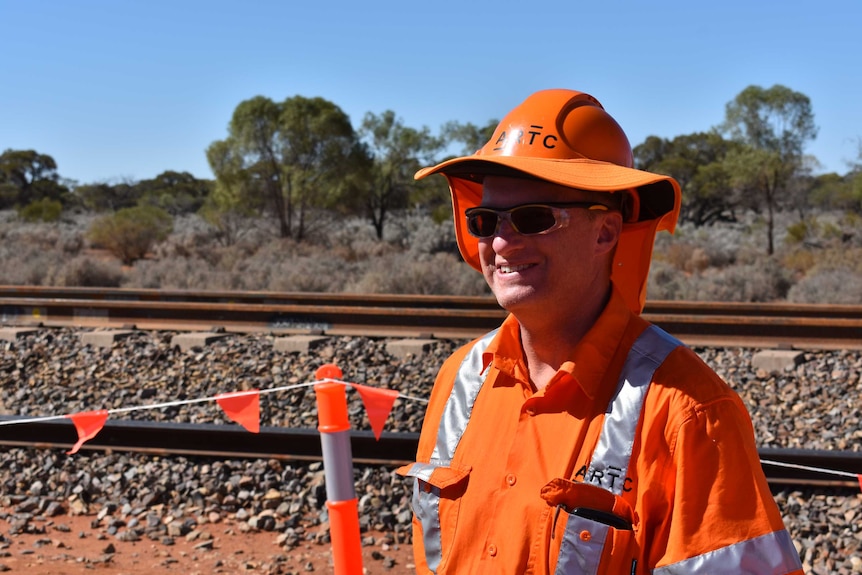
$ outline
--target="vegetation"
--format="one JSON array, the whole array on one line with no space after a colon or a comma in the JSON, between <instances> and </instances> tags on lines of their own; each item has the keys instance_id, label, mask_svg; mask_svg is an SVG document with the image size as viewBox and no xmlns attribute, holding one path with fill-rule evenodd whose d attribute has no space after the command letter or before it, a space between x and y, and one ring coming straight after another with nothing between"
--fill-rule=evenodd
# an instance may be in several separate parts
<instances>
[{"instance_id":1,"label":"vegetation","mask_svg":"<svg viewBox=\"0 0 862 575\"><path fill-rule=\"evenodd\" d=\"M216 179L204 181L184 172L166 171L151 180L78 184L61 179L53 157L30 150L6 150L0 157L0 283L168 288L401 293L487 294L482 277L460 261L452 228L448 194L443 177L413 181L414 170L456 153L472 153L490 136L497 120L481 125L447 122L435 135L428 127L409 128L393 111L366 114L356 130L339 106L322 98L290 97L280 103L259 95L237 105L225 139L213 142L205 152ZM816 174L817 163L803 149L818 134L809 98L782 86L749 86L727 105L724 123L708 130L667 139L651 136L633 150L637 167L674 176L683 186L683 204L677 236L658 236L647 297L658 299L862 303L862 149L845 174Z\"/></svg>"},{"instance_id":2,"label":"vegetation","mask_svg":"<svg viewBox=\"0 0 862 575\"><path fill-rule=\"evenodd\" d=\"M88 230L87 236L94 246L105 248L125 265L131 265L136 261L145 257L155 244L166 239L172 228L173 224L171 216L159 207L142 205L129 208L124 208L113 214L103 216L95 221Z\"/></svg>"}]
</instances>

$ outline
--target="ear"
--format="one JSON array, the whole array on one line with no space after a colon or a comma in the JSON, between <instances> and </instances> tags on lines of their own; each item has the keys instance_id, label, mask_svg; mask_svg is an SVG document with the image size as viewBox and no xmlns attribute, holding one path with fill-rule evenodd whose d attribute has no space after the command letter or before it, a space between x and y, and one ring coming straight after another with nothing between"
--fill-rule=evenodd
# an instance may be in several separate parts
<instances>
[{"instance_id":1,"label":"ear","mask_svg":"<svg viewBox=\"0 0 862 575\"><path fill-rule=\"evenodd\" d=\"M596 240L596 254L599 255L612 252L616 246L620 236L622 227L622 214L617 211L613 211L602 214L597 220L598 230Z\"/></svg>"}]
</instances>

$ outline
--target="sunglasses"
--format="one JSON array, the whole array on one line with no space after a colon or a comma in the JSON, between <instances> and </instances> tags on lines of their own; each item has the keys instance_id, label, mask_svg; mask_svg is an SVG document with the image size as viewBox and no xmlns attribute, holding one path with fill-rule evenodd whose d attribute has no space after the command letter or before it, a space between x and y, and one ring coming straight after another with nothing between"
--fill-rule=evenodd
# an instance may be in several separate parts
<instances>
[{"instance_id":1,"label":"sunglasses","mask_svg":"<svg viewBox=\"0 0 862 575\"><path fill-rule=\"evenodd\" d=\"M607 205L591 202L571 202L567 203L524 204L505 209L496 209L484 207L469 208L465 212L468 232L473 236L480 239L491 238L497 234L501 221L505 220L510 224L513 230L522 235L542 235L567 226L569 222L569 216L567 210L577 208L592 210L609 211Z\"/></svg>"}]
</instances>

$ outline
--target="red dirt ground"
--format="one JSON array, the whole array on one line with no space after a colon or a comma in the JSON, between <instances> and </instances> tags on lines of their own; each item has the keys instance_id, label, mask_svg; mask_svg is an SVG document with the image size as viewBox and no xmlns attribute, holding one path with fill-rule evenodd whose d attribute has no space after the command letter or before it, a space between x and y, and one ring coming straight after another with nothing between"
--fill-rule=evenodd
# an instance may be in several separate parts
<instances>
[{"instance_id":1,"label":"red dirt ground","mask_svg":"<svg viewBox=\"0 0 862 575\"><path fill-rule=\"evenodd\" d=\"M126 542L100 533L91 526L94 516L76 516L62 515L41 523L34 523L45 530L45 534L10 534L9 523L0 519L0 572L23 573L30 575L70 575L87 574L138 575L158 573L174 573L186 575L206 575L220 573L239 573L277 575L316 573L334 573L329 544L306 543L287 551L276 543L277 533L269 532L240 533L233 525L225 523L200 526L201 530L212 534L213 549L200 549L201 539L190 541L180 536L172 546L145 538L135 542ZM363 573L370 575L401 575L414 572L411 545L386 546L378 543L363 547ZM375 536L375 542L382 534L364 533L362 537ZM0 509L1 513L13 514L12 509Z\"/></svg>"}]
</instances>

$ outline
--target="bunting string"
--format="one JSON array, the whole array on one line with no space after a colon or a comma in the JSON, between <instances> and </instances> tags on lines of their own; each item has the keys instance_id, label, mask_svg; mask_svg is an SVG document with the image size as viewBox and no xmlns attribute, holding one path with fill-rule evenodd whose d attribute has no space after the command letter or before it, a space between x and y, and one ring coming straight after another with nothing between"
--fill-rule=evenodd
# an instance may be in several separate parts
<instances>
[{"instance_id":1,"label":"bunting string","mask_svg":"<svg viewBox=\"0 0 862 575\"><path fill-rule=\"evenodd\" d=\"M852 478L857 478L858 476L856 473L837 470L824 469L822 468L776 461L761 459L761 463L781 467L790 468L827 474Z\"/></svg>"},{"instance_id":2,"label":"bunting string","mask_svg":"<svg viewBox=\"0 0 862 575\"><path fill-rule=\"evenodd\" d=\"M180 400L161 403L110 409L106 411L111 415L136 411L152 410L185 405L216 401L218 396L209 396L208 397ZM271 393L287 391L313 386L328 381L350 386L356 385L348 382L326 378L321 380L272 388L257 390L256 392L262 395ZM50 415L30 418L0 421L0 426L25 424L67 419L69 415ZM428 400L399 393L397 398L427 403ZM235 392L239 394L254 393L255 391Z\"/></svg>"},{"instance_id":3,"label":"bunting string","mask_svg":"<svg viewBox=\"0 0 862 575\"><path fill-rule=\"evenodd\" d=\"M259 396L311 387L324 382L338 383L352 388L358 392L363 402L376 439L380 439L383 426L390 413L393 404L396 398L428 404L428 399L408 395L392 390L347 382L333 377L324 376L323 379L302 383L263 389L246 390L219 394L214 396L170 401L166 402L83 412L61 415L51 415L0 421L0 426L15 425L70 419L74 422L79 436L78 441L69 453L76 453L83 443L95 437L101 429L109 415L211 402L217 402L229 418L254 433L259 432ZM762 459L760 463L781 467L791 468L829 475L858 479L862 489L862 475L851 472ZM318 376L330 373L323 370ZM333 370L332 375L339 373Z\"/></svg>"}]
</instances>

